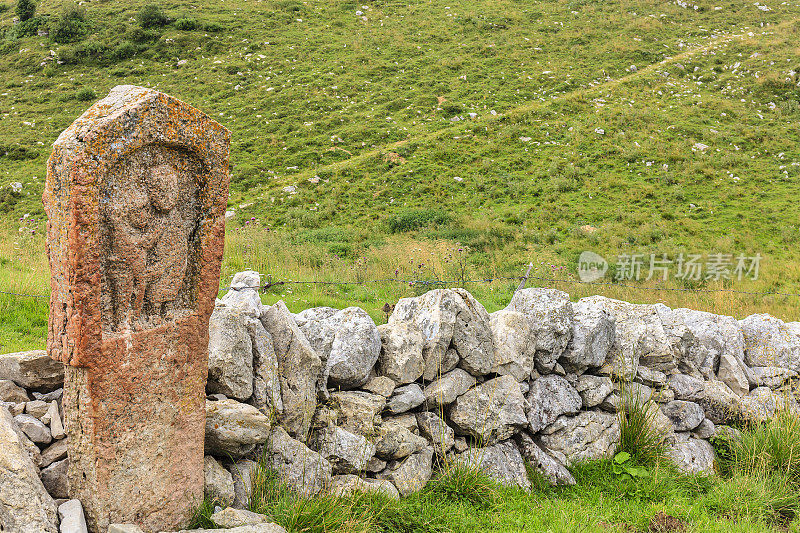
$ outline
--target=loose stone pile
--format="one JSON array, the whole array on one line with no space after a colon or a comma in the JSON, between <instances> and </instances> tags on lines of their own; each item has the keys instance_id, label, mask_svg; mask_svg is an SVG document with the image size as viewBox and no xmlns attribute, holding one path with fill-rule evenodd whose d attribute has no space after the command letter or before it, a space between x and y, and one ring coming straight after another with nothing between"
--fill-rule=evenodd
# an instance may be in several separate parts
<instances>
[{"instance_id":1,"label":"loose stone pile","mask_svg":"<svg viewBox=\"0 0 800 533\"><path fill-rule=\"evenodd\" d=\"M687 472L712 473L715 453L708 439L721 431L734 431L725 424L733 420L766 420L785 405L797 410L797 377L800 366L800 323L785 323L768 315L754 315L743 320L686 309L670 309L663 305L637 305L595 296L572 303L562 291L538 288L519 290L506 308L491 314L464 289L435 289L419 297L400 299L386 325L377 326L363 309L312 308L293 315L282 302L265 307L253 288L260 284L260 274L250 271L235 275L232 290L218 301L211 319L206 439L206 492L224 504L243 506L248 494L248 479L262 453L295 490L310 496L322 492L379 491L398 498L423 488L437 467L458 463L475 465L503 484L530 488L523 458L554 484L575 483L567 467L576 462L607 457L619 441L618 407L625 401L651 402L654 424L661 431L673 462Z\"/></svg>"},{"instance_id":2,"label":"loose stone pile","mask_svg":"<svg viewBox=\"0 0 800 533\"><path fill-rule=\"evenodd\" d=\"M576 462L609 456L619 440L618 408L626 399L651 400L654 424L661 430L672 461L687 472L711 473L715 454L708 438L731 430L729 421L766 420L785 407L797 410L800 357L800 323L785 323L768 315L753 315L743 320L661 305L637 305L595 296L572 303L564 292L538 288L518 290L506 308L491 314L464 289L439 289L398 302L386 325L377 326L363 309L312 308L293 315L282 302L265 307L253 287L261 284L258 272L237 273L232 290L217 302L210 321L204 472L206 493L222 507L245 508L257 462L263 456L294 490L309 497L326 492L376 491L396 498L420 490L437 470L456 463L477 466L503 484L529 488L524 458L553 484L574 484L568 467ZM0 522L9 531L59 532L57 508L61 511L61 531L85 531L80 502L64 500L72 494L66 476L68 458L60 407L63 367L40 351L0 355ZM279 527L221 508L218 520L254 531L280 531Z\"/></svg>"}]
</instances>

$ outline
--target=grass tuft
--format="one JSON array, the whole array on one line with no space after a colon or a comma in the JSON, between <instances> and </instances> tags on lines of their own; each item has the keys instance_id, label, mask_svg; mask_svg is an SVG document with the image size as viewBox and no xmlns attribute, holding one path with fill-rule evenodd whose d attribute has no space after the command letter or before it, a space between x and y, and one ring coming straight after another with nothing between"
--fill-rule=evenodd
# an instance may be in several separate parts
<instances>
[{"instance_id":1,"label":"grass tuft","mask_svg":"<svg viewBox=\"0 0 800 533\"><path fill-rule=\"evenodd\" d=\"M624 385L621 391L622 399L618 415L620 427L620 442L616 453L627 452L636 464L646 466L653 466L662 460L665 455L664 436L662 431L655 423L658 407L651 399L645 400L639 396L639 388L636 388L636 395L627 394Z\"/></svg>"},{"instance_id":2,"label":"grass tuft","mask_svg":"<svg viewBox=\"0 0 800 533\"><path fill-rule=\"evenodd\" d=\"M489 509L496 505L499 497L498 484L477 468L460 464L447 465L445 470L429 482L425 489L430 495L452 502L466 502L480 509Z\"/></svg>"}]
</instances>

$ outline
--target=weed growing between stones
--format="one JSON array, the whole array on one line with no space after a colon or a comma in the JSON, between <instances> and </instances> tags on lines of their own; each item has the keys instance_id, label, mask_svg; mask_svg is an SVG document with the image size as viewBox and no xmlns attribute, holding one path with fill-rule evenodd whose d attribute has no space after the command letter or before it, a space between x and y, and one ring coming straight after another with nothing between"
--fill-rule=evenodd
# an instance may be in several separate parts
<instances>
[{"instance_id":1,"label":"weed growing between stones","mask_svg":"<svg viewBox=\"0 0 800 533\"><path fill-rule=\"evenodd\" d=\"M655 425L655 418L658 413L658 406L650 399L646 400L640 396L640 388L634 387L635 393L629 393L624 384L621 393L622 399L618 415L620 427L620 441L617 452L617 456L625 452L629 455L621 463L625 463L630 459L635 465L650 466L657 464L665 455L664 436L661 430Z\"/></svg>"}]
</instances>

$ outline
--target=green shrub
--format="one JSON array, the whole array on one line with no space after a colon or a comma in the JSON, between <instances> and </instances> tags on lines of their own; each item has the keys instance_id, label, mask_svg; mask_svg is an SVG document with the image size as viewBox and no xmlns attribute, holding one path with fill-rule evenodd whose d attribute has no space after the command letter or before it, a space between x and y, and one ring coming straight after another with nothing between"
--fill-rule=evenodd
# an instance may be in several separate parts
<instances>
[{"instance_id":1,"label":"green shrub","mask_svg":"<svg viewBox=\"0 0 800 533\"><path fill-rule=\"evenodd\" d=\"M718 450L723 471L735 475L755 475L767 473L774 473L784 476L796 484L800 484L800 418L787 409L778 412L773 418L765 422L743 430L738 436L716 437L714 443Z\"/></svg>"},{"instance_id":2,"label":"green shrub","mask_svg":"<svg viewBox=\"0 0 800 533\"><path fill-rule=\"evenodd\" d=\"M138 11L136 17L139 23L142 28L147 28L162 27L169 24L170 20L158 4L147 4Z\"/></svg>"},{"instance_id":3,"label":"green shrub","mask_svg":"<svg viewBox=\"0 0 800 533\"><path fill-rule=\"evenodd\" d=\"M135 43L140 44L151 42L157 40L160 36L158 32L150 30L146 30L142 28L138 27L133 27L126 35L127 40Z\"/></svg>"},{"instance_id":4,"label":"green shrub","mask_svg":"<svg viewBox=\"0 0 800 533\"><path fill-rule=\"evenodd\" d=\"M102 60L104 57L108 49L105 45L97 41L89 40L78 44L75 49L75 53L79 61L83 62L85 61Z\"/></svg>"},{"instance_id":5,"label":"green shrub","mask_svg":"<svg viewBox=\"0 0 800 533\"><path fill-rule=\"evenodd\" d=\"M18 18L23 22L28 20L34 17L36 10L36 3L32 0L18 0L15 9L15 13Z\"/></svg>"},{"instance_id":6,"label":"green shrub","mask_svg":"<svg viewBox=\"0 0 800 533\"><path fill-rule=\"evenodd\" d=\"M437 209L416 209L402 211L388 217L387 222L388 228L391 233L398 233L412 231L428 226L438 226L447 224L451 221L451 217L447 212Z\"/></svg>"},{"instance_id":7,"label":"green shrub","mask_svg":"<svg viewBox=\"0 0 800 533\"><path fill-rule=\"evenodd\" d=\"M134 56L138 51L138 49L136 45L130 41L125 40L121 42L112 50L109 53L110 58L117 61L127 59Z\"/></svg>"},{"instance_id":8,"label":"green shrub","mask_svg":"<svg viewBox=\"0 0 800 533\"><path fill-rule=\"evenodd\" d=\"M2 13L8 11L10 8L11 7L7 4L0 4L0 13Z\"/></svg>"},{"instance_id":9,"label":"green shrub","mask_svg":"<svg viewBox=\"0 0 800 533\"><path fill-rule=\"evenodd\" d=\"M193 18L180 18L175 21L173 25L176 29L183 31L190 31L195 30L200 26L197 20Z\"/></svg>"},{"instance_id":10,"label":"green shrub","mask_svg":"<svg viewBox=\"0 0 800 533\"><path fill-rule=\"evenodd\" d=\"M201 28L203 31L215 33L213 32L220 32L224 30L224 26L218 23L213 22L207 23L202 24Z\"/></svg>"},{"instance_id":11,"label":"green shrub","mask_svg":"<svg viewBox=\"0 0 800 533\"><path fill-rule=\"evenodd\" d=\"M490 478L483 472L477 468L461 464L451 464L442 472L428 483L425 488L425 492L437 498L453 502L466 502L478 508L486 509L490 508L497 503L499 496L498 484Z\"/></svg>"},{"instance_id":12,"label":"green shrub","mask_svg":"<svg viewBox=\"0 0 800 533\"><path fill-rule=\"evenodd\" d=\"M55 42L60 44L72 42L79 40L89 30L89 24L86 18L85 10L81 7L73 3L66 4L52 28L50 32L50 36Z\"/></svg>"},{"instance_id":13,"label":"green shrub","mask_svg":"<svg viewBox=\"0 0 800 533\"><path fill-rule=\"evenodd\" d=\"M9 31L9 35L13 38L19 38L37 35L39 28L46 26L47 21L46 17L36 16L19 23L13 26Z\"/></svg>"},{"instance_id":14,"label":"green shrub","mask_svg":"<svg viewBox=\"0 0 800 533\"><path fill-rule=\"evenodd\" d=\"M84 87L77 91L75 96L77 100L82 101L89 101L93 100L97 97L95 92L92 88Z\"/></svg>"},{"instance_id":15,"label":"green shrub","mask_svg":"<svg viewBox=\"0 0 800 533\"><path fill-rule=\"evenodd\" d=\"M65 64L69 65L78 63L79 59L78 55L74 46L63 46L58 49L57 54L57 59L60 64Z\"/></svg>"},{"instance_id":16,"label":"green shrub","mask_svg":"<svg viewBox=\"0 0 800 533\"><path fill-rule=\"evenodd\" d=\"M646 401L640 397L639 388L635 388L636 393L629 392L623 383L618 415L620 428L620 441L617 454L624 452L629 454L635 464L648 466L657 464L665 455L664 434L655 424L655 418L658 412L658 407L650 398Z\"/></svg>"}]
</instances>

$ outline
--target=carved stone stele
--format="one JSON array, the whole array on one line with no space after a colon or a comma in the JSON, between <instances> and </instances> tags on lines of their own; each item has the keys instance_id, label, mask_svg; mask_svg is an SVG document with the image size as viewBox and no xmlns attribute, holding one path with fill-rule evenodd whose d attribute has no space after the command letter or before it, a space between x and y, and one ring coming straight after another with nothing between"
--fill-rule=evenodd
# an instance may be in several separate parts
<instances>
[{"instance_id":1,"label":"carved stone stele","mask_svg":"<svg viewBox=\"0 0 800 533\"><path fill-rule=\"evenodd\" d=\"M104 99L96 103L58 137L51 154L43 200L48 217L48 252L51 270L51 291L48 344L49 356L66 364L63 406L69 442L70 497L82 500L91 532L105 532L110 523L138 523L146 532L181 528L203 497L204 391L207 374L208 323L218 289L228 189L229 131L196 109L161 92L134 86L118 86Z\"/></svg>"}]
</instances>

